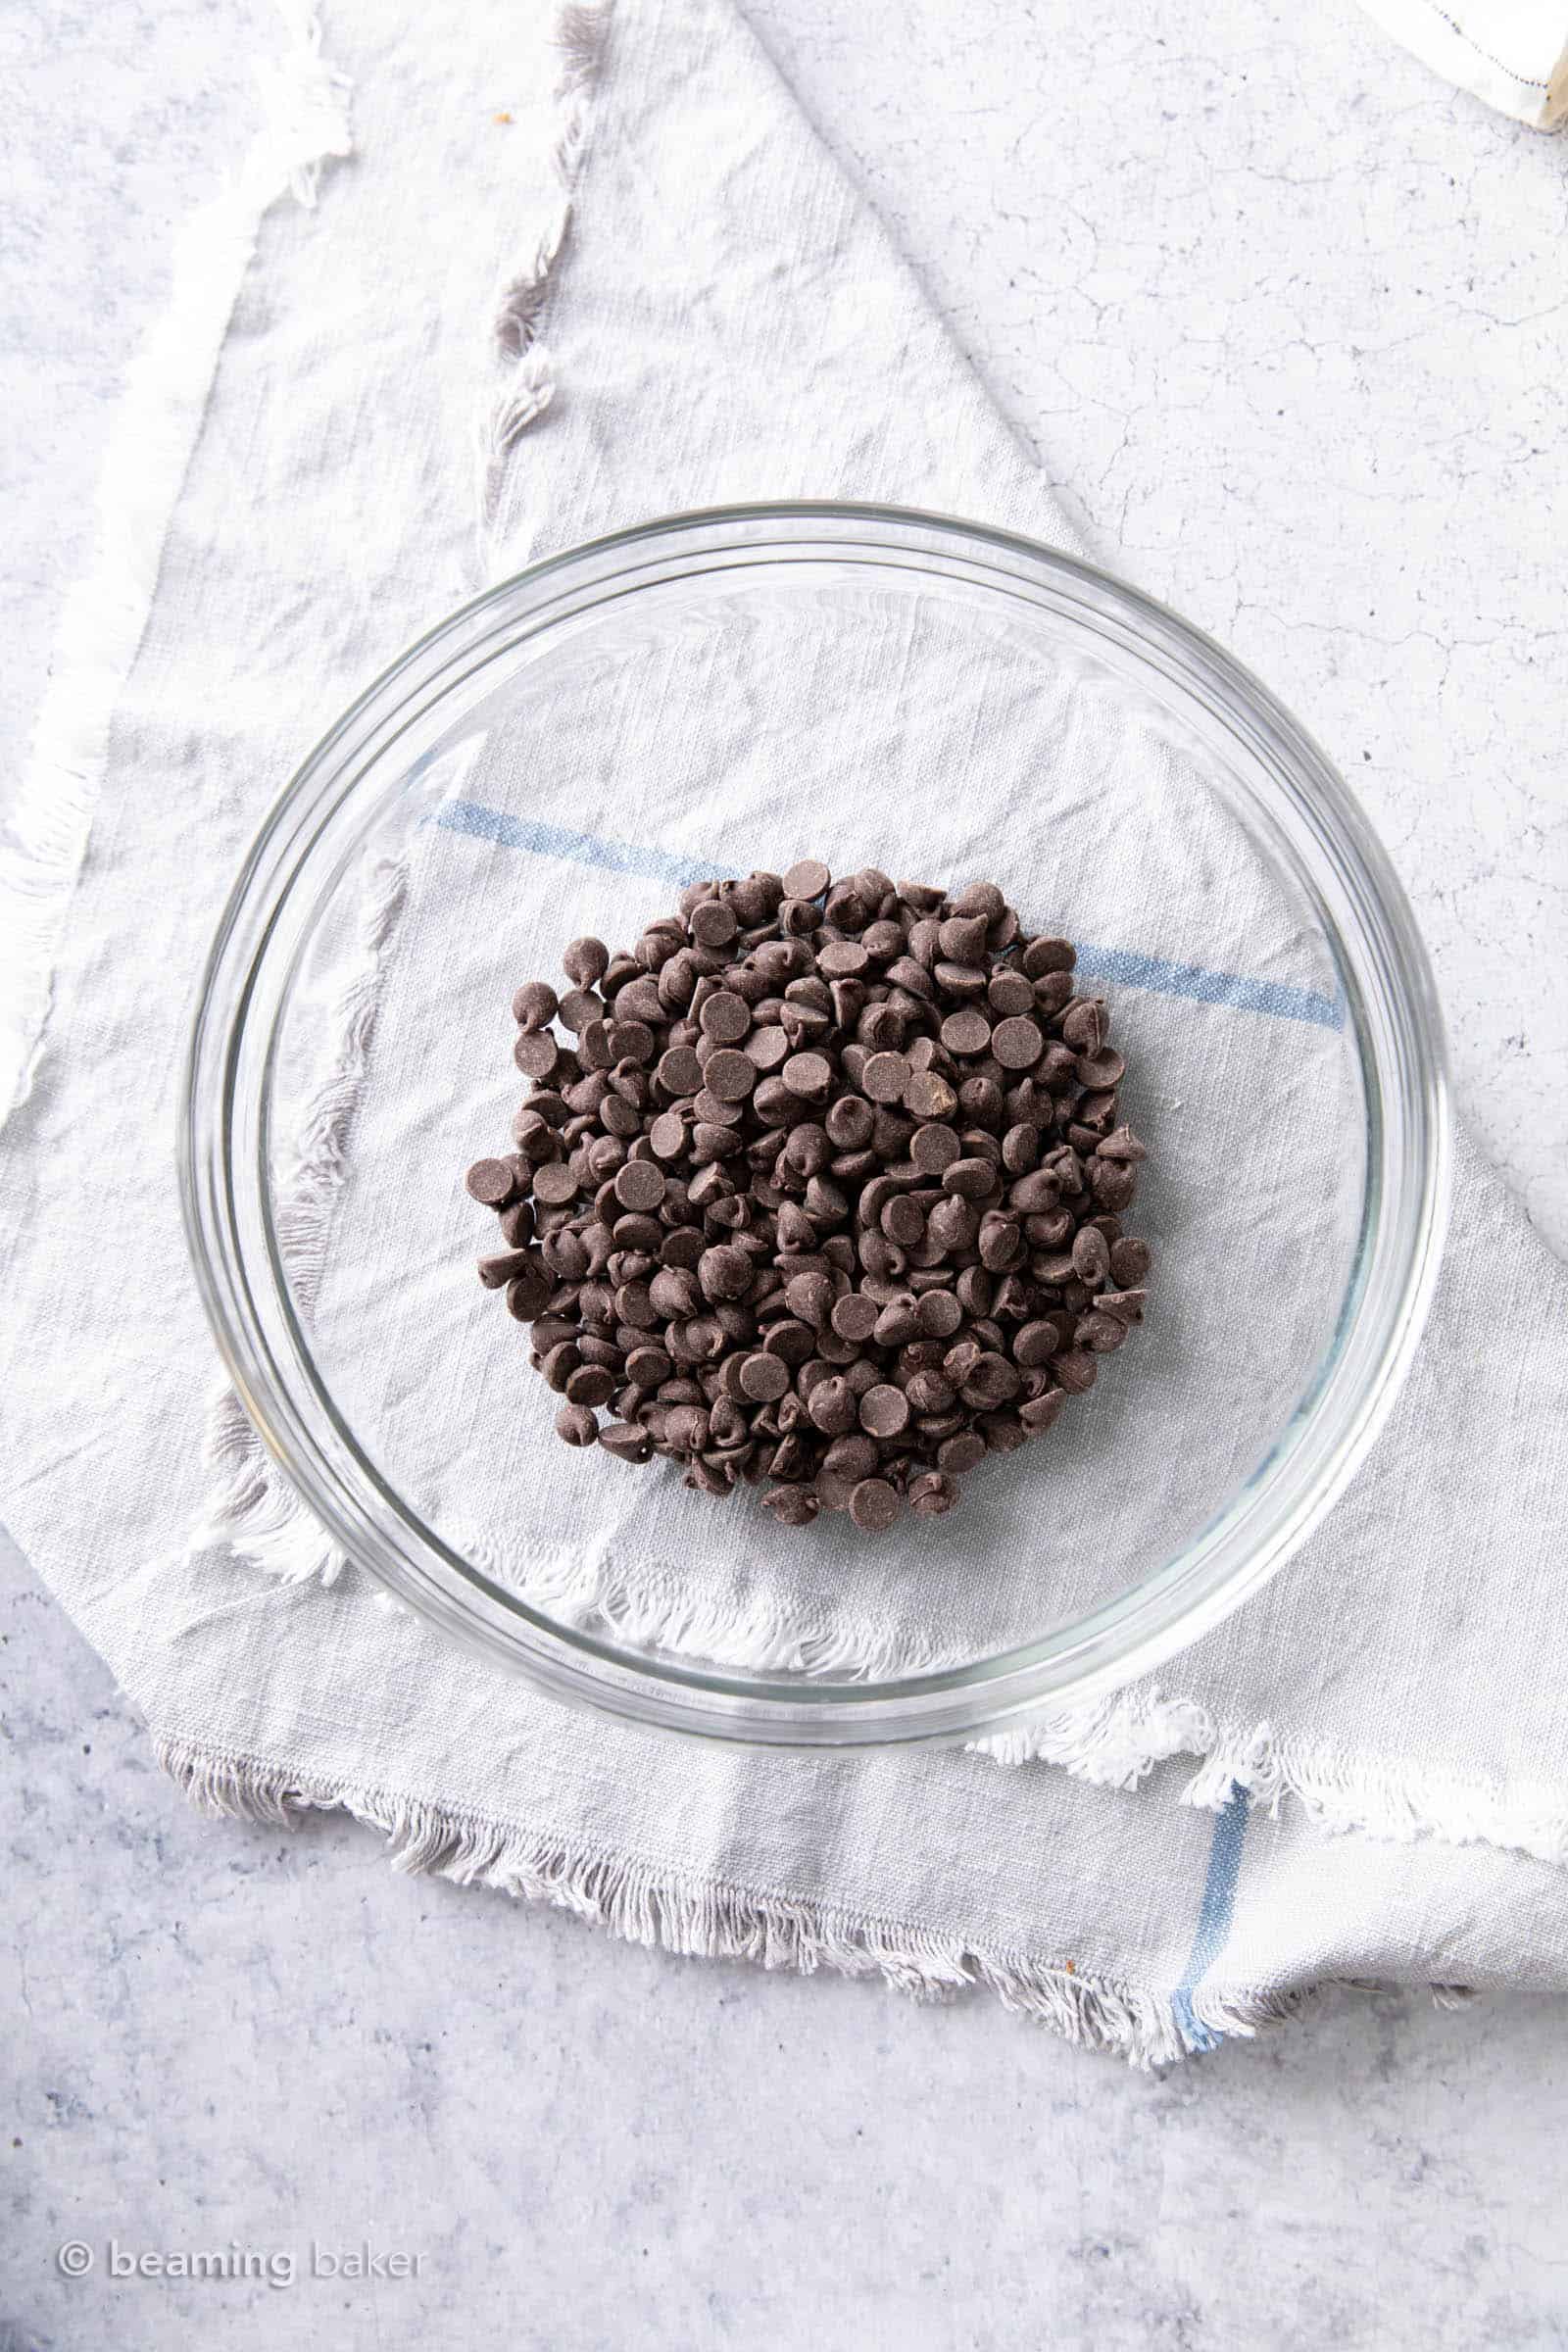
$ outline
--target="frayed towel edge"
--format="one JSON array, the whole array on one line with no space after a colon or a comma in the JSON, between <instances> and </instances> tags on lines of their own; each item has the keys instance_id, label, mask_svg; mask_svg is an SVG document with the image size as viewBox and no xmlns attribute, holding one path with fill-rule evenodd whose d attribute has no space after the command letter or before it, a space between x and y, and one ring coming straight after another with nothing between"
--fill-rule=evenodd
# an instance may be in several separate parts
<instances>
[{"instance_id":1,"label":"frayed towel edge","mask_svg":"<svg viewBox=\"0 0 1568 2352\"><path fill-rule=\"evenodd\" d=\"M1412 1771L1399 1760L1384 1757L1342 1758L1328 1751L1303 1749L1265 1721L1249 1728L1215 1722L1205 1707L1190 1699L1165 1699L1158 1690L1132 1690L978 1741L974 1748L1005 1766L1045 1760L1099 1786L1135 1789L1158 1764L1182 1755L1199 1761L1180 1791L1179 1802L1217 1812L1238 1788L1253 1806L1277 1815L1288 1796L1300 1803L1315 1826L1331 1834L1359 1833L1383 1841L1406 1843L1426 1838L1455 1846L1478 1843L1519 1852L1555 1867L1568 1866L1568 1820L1559 1791L1518 1782L1482 1785Z\"/></svg>"},{"instance_id":2,"label":"frayed towel edge","mask_svg":"<svg viewBox=\"0 0 1568 2352\"><path fill-rule=\"evenodd\" d=\"M499 288L493 310L491 343L506 371L500 388L488 404L479 429L477 493L479 560L486 580L496 571L506 537L501 521L512 453L521 437L549 408L558 390L554 358L542 334L554 274L571 226L576 190L592 138L595 101L610 35L614 0L563 0L552 32L560 67L553 97L555 131L549 161L551 186L522 262Z\"/></svg>"},{"instance_id":3,"label":"frayed towel edge","mask_svg":"<svg viewBox=\"0 0 1568 2352\"><path fill-rule=\"evenodd\" d=\"M1097 1786L1135 1792L1158 1767L1183 1757L1196 1763L1176 1801L1217 1812L1238 1788L1252 1805L1277 1816L1288 1796L1326 1834L1362 1834L1383 1841L1483 1844L1568 1868L1568 1818L1559 1793L1543 1785L1474 1784L1412 1771L1396 1758L1340 1756L1285 1739L1266 1721L1250 1726L1217 1723L1200 1701L1136 1686L971 1741L970 1750L1007 1768L1042 1761ZM672 1648L737 1669L862 1676L932 1669L933 1661L903 1650L895 1657L849 1646L760 1600L750 1615L719 1614L677 1576L587 1559L570 1570L559 1561L524 1565L470 1533L459 1537L469 1555L523 1596L583 1623L592 1620L631 1645ZM286 1582L335 1581L346 1565L342 1554L269 1456L235 1396L227 1390L213 1407L208 1455L224 1472L225 1491L196 1540L196 1547L223 1548Z\"/></svg>"},{"instance_id":4,"label":"frayed towel edge","mask_svg":"<svg viewBox=\"0 0 1568 2352\"><path fill-rule=\"evenodd\" d=\"M1070 1963L985 1952L900 1922L864 1919L814 1902L695 1877L640 1858L597 1852L434 1803L308 1779L284 1768L155 1735L157 1760L197 1809L210 1816L293 1828L308 1811L341 1810L383 1835L393 1869L493 1889L565 1910L622 1939L686 1957L745 1961L767 1969L877 1977L911 1998L932 2002L980 1988L1076 2046L1115 2055L1142 2069L1168 2065L1211 2046L1213 2035L1250 2037L1298 2013L1315 1989L1151 1988L1098 1978Z\"/></svg>"}]
</instances>

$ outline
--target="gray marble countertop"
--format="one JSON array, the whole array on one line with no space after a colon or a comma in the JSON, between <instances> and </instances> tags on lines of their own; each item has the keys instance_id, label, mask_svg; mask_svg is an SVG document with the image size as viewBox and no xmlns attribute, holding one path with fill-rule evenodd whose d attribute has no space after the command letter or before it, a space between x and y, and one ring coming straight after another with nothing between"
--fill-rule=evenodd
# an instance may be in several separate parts
<instances>
[{"instance_id":1,"label":"gray marble countertop","mask_svg":"<svg viewBox=\"0 0 1568 2352\"><path fill-rule=\"evenodd\" d=\"M163 2352L189 2343L344 2352L455 2338L570 2352L621 2346L1255 2352L1568 2343L1565 2002L1500 1999L1449 2014L1405 1994L1336 1994L1284 2032L1149 2079L1074 2050L978 2001L923 2012L873 1986L684 1962L612 1943L566 1917L388 1872L371 1836L327 1817L288 1834L200 1822L162 1780L106 1672L10 1550L0 1553L1 1837L7 1865L0 2352ZM1545 1232L1568 1236L1568 981L1560 949L1568 801L1560 740L1564 250L1568 148L1493 119L1391 50L1345 0L1299 14L1257 0L1075 12L1065 0L908 0L896 50L832 0L746 0L755 25L1105 556L1234 644L1311 723L1344 765L1426 782L1453 882L1417 896L1449 1008L1463 1098ZM90 553L94 474L122 363L162 297L172 232L245 143L254 60L277 38L265 0L101 0L96 9L20 3L0 19L10 107L10 229L3 263L10 682L0 720L14 773L64 593ZM271 2278L112 2278L110 2241L131 2257L206 2247L270 2265ZM368 2245L382 2276L312 2276L312 2247L341 2263ZM94 2267L68 2278L57 2249L79 2239Z\"/></svg>"}]
</instances>

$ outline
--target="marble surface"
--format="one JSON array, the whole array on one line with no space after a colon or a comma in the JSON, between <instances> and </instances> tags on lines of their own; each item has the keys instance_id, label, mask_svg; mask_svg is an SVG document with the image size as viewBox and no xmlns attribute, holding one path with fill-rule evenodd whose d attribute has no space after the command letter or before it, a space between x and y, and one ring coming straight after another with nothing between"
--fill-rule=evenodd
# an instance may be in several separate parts
<instances>
[{"instance_id":1,"label":"marble surface","mask_svg":"<svg viewBox=\"0 0 1568 2352\"><path fill-rule=\"evenodd\" d=\"M1564 2001L1499 2000L1448 2014L1412 1995L1338 1993L1283 2034L1150 2080L1069 2049L978 2001L922 2013L875 1987L698 1965L612 1944L566 1918L388 1873L372 1838L328 1818L290 1835L199 1822L160 1778L105 1672L11 1551L0 1554L0 1850L5 1856L0 2352L159 2352L189 2342L355 2352L456 2335L567 2352L624 2346L1085 2347L1097 2352L1558 2345L1567 2340ZM833 0L745 0L756 26L1107 557L1225 637L1300 710L1380 809L1420 801L1451 880L1417 895L1449 1006L1464 1096L1546 1232L1568 1234L1568 961L1560 954L1568 794L1557 736L1564 530L1562 251L1568 149L1493 119L1392 52L1345 0L1298 13L1256 0L1170 0L1155 16L1119 0L1087 20L1062 0L907 0L896 56ZM11 152L0 287L7 489L5 763L14 773L62 595L90 549L92 481L121 365L163 291L171 231L241 148L251 117L251 64L276 37L263 0L17 5L0 15ZM270 2264L274 2279L110 2278L109 2241L134 2256L210 2250ZM403 2277L312 2278L311 2246L404 2255ZM60 2270L67 2239L94 2255L82 2278Z\"/></svg>"}]
</instances>

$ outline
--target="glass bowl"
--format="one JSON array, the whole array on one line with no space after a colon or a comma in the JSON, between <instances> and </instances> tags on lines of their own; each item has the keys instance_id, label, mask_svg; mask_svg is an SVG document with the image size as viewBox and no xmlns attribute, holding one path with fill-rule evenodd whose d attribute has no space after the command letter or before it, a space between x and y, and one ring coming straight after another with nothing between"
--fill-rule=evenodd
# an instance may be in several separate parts
<instances>
[{"instance_id":1,"label":"glass bowl","mask_svg":"<svg viewBox=\"0 0 1568 2352\"><path fill-rule=\"evenodd\" d=\"M1234 660L1167 611L1089 565L1002 532L911 512L792 504L677 515L538 563L446 619L375 681L301 765L256 842L218 931L195 1020L182 1142L184 1205L197 1276L226 1364L265 1444L345 1554L403 1600L555 1696L684 1732L808 1746L974 1738L1053 1711L1145 1673L1212 1627L1281 1567L1341 1493L1387 1413L1415 1345L1442 1250L1449 1134L1441 1026L1424 953L1389 862L1345 785L1292 717ZM997 880L1028 923L1079 941L1081 971L1104 989L1129 1068L1123 1106L1151 1147L1135 1220L1156 1254L1148 1322L1046 1440L981 1465L956 1512L867 1542L840 1519L780 1530L745 1489L722 1504L687 1491L671 1464L637 1470L555 1441L556 1398L526 1364L526 1337L472 1273L493 1230L462 1189L468 1162L511 1146L511 993L584 931L628 946L689 879L810 857L925 881ZM315 1206L299 1214L302 1148Z\"/></svg>"}]
</instances>

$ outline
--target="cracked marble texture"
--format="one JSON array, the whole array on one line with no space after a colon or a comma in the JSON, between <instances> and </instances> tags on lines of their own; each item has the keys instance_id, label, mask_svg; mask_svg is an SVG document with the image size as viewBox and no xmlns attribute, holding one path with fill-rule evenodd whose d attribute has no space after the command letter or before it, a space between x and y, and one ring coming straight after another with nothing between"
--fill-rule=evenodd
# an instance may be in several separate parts
<instances>
[{"instance_id":1,"label":"cracked marble texture","mask_svg":"<svg viewBox=\"0 0 1568 2352\"><path fill-rule=\"evenodd\" d=\"M929 2352L1316 2352L1326 2344L1449 2352L1568 2343L1565 2002L1516 1999L1446 2015L1414 1997L1339 1995L1281 2035L1145 2081L972 2003L933 2016L864 1986L695 1965L614 1945L568 1920L387 1872L372 1838L328 1818L287 1835L200 1824L161 1780L107 1676L13 1554L0 1551L0 1845L10 1898L0 1925L0 2352L164 2352L176 2343L338 2352L455 2338L562 2352L636 2345ZM1444 987L1464 1099L1545 1232L1568 1240L1568 763L1560 742L1567 149L1446 90L1341 0L1298 12L1262 0L905 2L896 46L831 0L743 0L760 34L895 234L1101 555L1226 639L1298 710L1363 793L1414 896ZM239 152L253 117L252 61L277 38L263 0L17 0L0 18L8 121L0 353L6 488L4 773L15 772L63 592L89 554L91 487L121 365L163 294L172 230ZM55 2248L114 2234L134 2247L377 2242L424 2252L422 2278L368 2284L67 2280Z\"/></svg>"}]
</instances>

